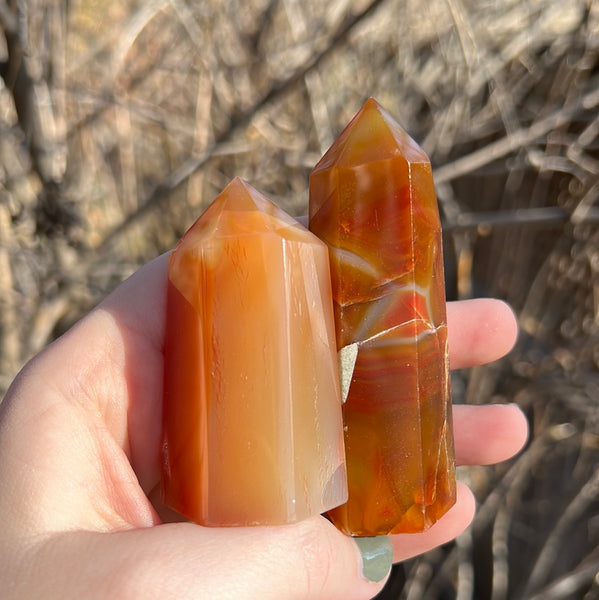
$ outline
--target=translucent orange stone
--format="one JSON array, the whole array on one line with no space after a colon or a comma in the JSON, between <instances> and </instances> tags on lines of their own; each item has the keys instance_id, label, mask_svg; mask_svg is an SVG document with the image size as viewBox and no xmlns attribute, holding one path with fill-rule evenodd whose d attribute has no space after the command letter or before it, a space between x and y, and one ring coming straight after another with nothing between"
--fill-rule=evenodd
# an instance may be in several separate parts
<instances>
[{"instance_id":1,"label":"translucent orange stone","mask_svg":"<svg viewBox=\"0 0 599 600\"><path fill-rule=\"evenodd\" d=\"M184 236L170 256L166 330L163 429L163 496L166 504L194 521L209 526L275 525L293 522L328 510L346 501L347 492L339 384L327 246L316 237L239 178L232 181Z\"/></svg>"},{"instance_id":2,"label":"translucent orange stone","mask_svg":"<svg viewBox=\"0 0 599 600\"><path fill-rule=\"evenodd\" d=\"M441 231L430 163L425 153L376 102L370 98L326 153L310 175L310 229L329 245L338 349L357 346L358 352L346 402L343 407L349 498L346 504L329 512L330 519L346 534L365 536L426 530L455 503L455 481L448 373L446 322Z\"/></svg>"}]
</instances>

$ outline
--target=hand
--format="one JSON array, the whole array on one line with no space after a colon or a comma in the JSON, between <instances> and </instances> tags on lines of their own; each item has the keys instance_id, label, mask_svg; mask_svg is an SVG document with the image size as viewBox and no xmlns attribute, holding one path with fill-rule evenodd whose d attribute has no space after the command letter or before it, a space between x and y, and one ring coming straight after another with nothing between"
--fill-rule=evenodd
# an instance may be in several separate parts
<instances>
[{"instance_id":1,"label":"hand","mask_svg":"<svg viewBox=\"0 0 599 600\"><path fill-rule=\"evenodd\" d=\"M156 491L159 479L163 334L167 257L163 256L141 269L79 323L24 367L0 407L0 584L3 599L119 598L161 599L234 598L342 598L346 600L371 598L382 588L384 581L370 582L363 576L357 545L320 516L284 527L209 529L189 523L162 523ZM472 366L499 358L513 346L517 328L510 308L496 300L478 300L448 305L450 361L454 368ZM509 458L523 446L527 434L525 418L515 406L456 406L454 415L457 461L462 464L489 464ZM472 519L475 504L467 487L459 485L457 504L426 533L391 536L396 562L444 543L459 534Z\"/></svg>"}]
</instances>

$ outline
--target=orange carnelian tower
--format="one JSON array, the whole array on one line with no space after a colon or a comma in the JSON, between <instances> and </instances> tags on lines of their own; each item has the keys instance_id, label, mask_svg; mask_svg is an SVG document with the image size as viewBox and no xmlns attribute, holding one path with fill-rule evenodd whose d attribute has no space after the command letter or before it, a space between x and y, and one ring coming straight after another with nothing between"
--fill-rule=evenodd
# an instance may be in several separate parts
<instances>
[{"instance_id":1,"label":"orange carnelian tower","mask_svg":"<svg viewBox=\"0 0 599 600\"><path fill-rule=\"evenodd\" d=\"M167 505L204 526L271 525L292 522L324 512L346 501L347 493L339 385L327 248L324 243L239 178L232 181L189 230L171 254L169 266L165 356L163 434L163 496Z\"/></svg>"},{"instance_id":2,"label":"orange carnelian tower","mask_svg":"<svg viewBox=\"0 0 599 600\"><path fill-rule=\"evenodd\" d=\"M357 356L346 402L343 407L349 498L346 504L329 512L330 519L345 533L362 536L421 531L429 527L455 503L455 481L448 373L447 342L441 231L430 163L425 153L373 99L369 100L336 140L310 175L310 229L329 246L338 349L357 347Z\"/></svg>"}]
</instances>

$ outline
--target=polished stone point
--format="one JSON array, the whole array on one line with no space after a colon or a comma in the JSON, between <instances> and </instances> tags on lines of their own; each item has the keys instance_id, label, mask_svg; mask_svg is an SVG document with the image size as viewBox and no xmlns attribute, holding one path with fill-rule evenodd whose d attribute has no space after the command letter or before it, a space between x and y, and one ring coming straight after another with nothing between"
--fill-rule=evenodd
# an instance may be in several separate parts
<instances>
[{"instance_id":1,"label":"polished stone point","mask_svg":"<svg viewBox=\"0 0 599 600\"><path fill-rule=\"evenodd\" d=\"M358 350L343 410L349 493L349 502L327 513L335 525L345 533L357 536L374 536L392 533L420 532L431 526L454 504L456 493L448 367L446 314L440 222L430 162L425 153L375 100L369 99L310 173L309 228L329 246L338 350L357 345Z\"/></svg>"},{"instance_id":2,"label":"polished stone point","mask_svg":"<svg viewBox=\"0 0 599 600\"><path fill-rule=\"evenodd\" d=\"M281 525L317 515L345 502L347 493L339 379L327 247L323 242L238 177L229 184L187 232L171 254L169 263L165 355L162 470L162 487L165 504L199 524L209 526Z\"/></svg>"}]
</instances>

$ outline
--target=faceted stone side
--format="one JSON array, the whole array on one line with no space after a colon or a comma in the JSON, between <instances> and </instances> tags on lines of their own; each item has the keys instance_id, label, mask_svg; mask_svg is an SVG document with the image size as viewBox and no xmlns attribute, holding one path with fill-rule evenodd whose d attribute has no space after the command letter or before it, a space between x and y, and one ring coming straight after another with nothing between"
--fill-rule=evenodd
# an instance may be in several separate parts
<instances>
[{"instance_id":1,"label":"faceted stone side","mask_svg":"<svg viewBox=\"0 0 599 600\"><path fill-rule=\"evenodd\" d=\"M163 435L163 494L167 505L204 526L273 525L294 522L326 511L346 501L347 491L339 388L327 247L320 240L238 178L227 187L186 234L170 256L165 359Z\"/></svg>"},{"instance_id":2,"label":"faceted stone side","mask_svg":"<svg viewBox=\"0 0 599 600\"><path fill-rule=\"evenodd\" d=\"M368 101L313 170L310 179L310 229L329 245L338 349L357 342L358 354L346 402L343 407L349 498L346 504L328 513L332 521L345 533L362 536L424 531L455 503L455 483L448 371L446 319L440 223L430 164L427 156L374 100Z\"/></svg>"}]
</instances>

